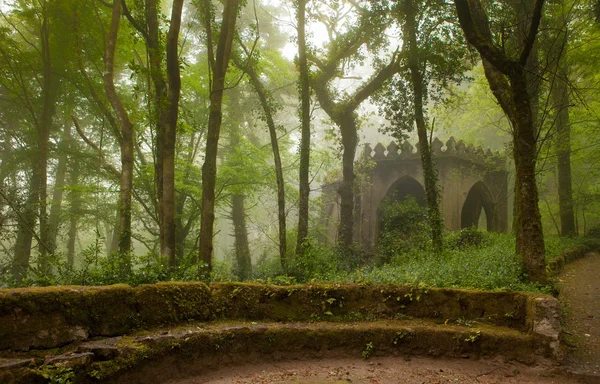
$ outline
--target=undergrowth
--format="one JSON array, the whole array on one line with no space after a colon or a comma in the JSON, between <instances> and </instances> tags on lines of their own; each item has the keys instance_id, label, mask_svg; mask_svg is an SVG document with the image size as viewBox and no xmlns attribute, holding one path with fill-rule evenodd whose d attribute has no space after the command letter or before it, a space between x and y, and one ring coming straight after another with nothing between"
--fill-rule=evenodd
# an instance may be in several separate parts
<instances>
[{"instance_id":1,"label":"undergrowth","mask_svg":"<svg viewBox=\"0 0 600 384\"><path fill-rule=\"evenodd\" d=\"M445 248L437 253L428 246L403 238L401 242L390 242L394 246L385 250L385 257L357 248L348 253L341 254L335 247L311 241L306 242L304 257L297 259L290 257L287 274L283 271L277 258L262 258L254 267L250 281L283 285L314 282L390 283L400 283L438 287L453 287L498 290L541 292L550 293L552 287L529 283L515 252L515 241L513 235L483 232L472 229L466 229L459 232L448 232L445 237ZM84 251L82 256L83 264L78 268L69 267L57 254L50 274L40 275L33 267L20 285L11 279L11 273L0 274L0 287L24 286L73 285L105 285L123 283L131 285L148 284L163 281L236 281L232 266L226 263L214 263L212 274L208 278L200 274L201 270L193 260L185 260L178 268L170 269L160 260L150 255L139 256L114 254L106 257L98 245L94 244ZM587 240L579 238L546 237L546 256L549 261L558 256L565 250L576 248Z\"/></svg>"}]
</instances>

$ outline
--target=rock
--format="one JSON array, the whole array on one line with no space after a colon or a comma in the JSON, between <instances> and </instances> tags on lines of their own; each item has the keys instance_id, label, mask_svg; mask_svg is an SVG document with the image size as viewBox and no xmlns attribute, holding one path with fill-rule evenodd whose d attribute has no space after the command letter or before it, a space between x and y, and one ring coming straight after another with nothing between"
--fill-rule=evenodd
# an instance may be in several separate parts
<instances>
[{"instance_id":1,"label":"rock","mask_svg":"<svg viewBox=\"0 0 600 384\"><path fill-rule=\"evenodd\" d=\"M0 359L0 371L14 369L28 366L34 364L34 360L32 359Z\"/></svg>"},{"instance_id":2,"label":"rock","mask_svg":"<svg viewBox=\"0 0 600 384\"><path fill-rule=\"evenodd\" d=\"M175 339L174 335L169 334L165 334L167 335L159 335L145 336L136 338L136 341L140 342L144 344L156 345L156 344Z\"/></svg>"},{"instance_id":3,"label":"rock","mask_svg":"<svg viewBox=\"0 0 600 384\"><path fill-rule=\"evenodd\" d=\"M94 357L94 353L90 352L85 352L81 353L70 353L62 355L47 358L44 363L46 365L51 365L55 366L71 368L88 365L93 361Z\"/></svg>"},{"instance_id":4,"label":"rock","mask_svg":"<svg viewBox=\"0 0 600 384\"><path fill-rule=\"evenodd\" d=\"M111 345L100 342L89 342L79 346L78 351L80 353L85 353L90 352L94 354L96 360L103 361L109 360L114 358L119 355L119 349L115 345Z\"/></svg>"},{"instance_id":5,"label":"rock","mask_svg":"<svg viewBox=\"0 0 600 384\"><path fill-rule=\"evenodd\" d=\"M533 332L548 337L553 340L558 340L561 329L560 320L561 309L560 308L560 303L557 299L550 297L538 297L534 299L535 301L535 312L533 322Z\"/></svg>"}]
</instances>

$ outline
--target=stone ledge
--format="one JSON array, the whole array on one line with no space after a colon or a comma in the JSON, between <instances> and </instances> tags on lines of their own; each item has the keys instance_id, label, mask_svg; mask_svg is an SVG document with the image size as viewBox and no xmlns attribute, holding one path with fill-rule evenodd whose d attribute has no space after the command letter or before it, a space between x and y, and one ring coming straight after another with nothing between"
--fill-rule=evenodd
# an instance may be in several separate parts
<instances>
[{"instance_id":1,"label":"stone ledge","mask_svg":"<svg viewBox=\"0 0 600 384\"><path fill-rule=\"evenodd\" d=\"M538 297L551 297L517 292L492 292L458 289L439 289L392 284L370 285L344 284L316 284L285 286L237 283L218 283L207 286L201 283L160 283L135 287L120 285L101 287L59 287L0 290L0 350L50 349L96 337L112 337L163 325L181 325L192 321L229 320L282 321L322 321L343 322L361 320L403 319L412 318L442 321L450 320L473 321L508 327L525 332L535 331L533 318Z\"/></svg>"},{"instance_id":2,"label":"stone ledge","mask_svg":"<svg viewBox=\"0 0 600 384\"><path fill-rule=\"evenodd\" d=\"M72 374L75 382L160 382L168 377L150 376L144 371L149 365L156 366L166 359L175 359L182 364L197 365L207 362L238 361L250 356L261 356L266 359L281 359L300 356L304 358L349 355L361 356L369 343L368 354L373 356L394 355L420 355L471 358L498 356L530 364L552 357L552 349L543 338L508 328L475 323L471 327L420 320L389 320L385 321L338 323L325 322L311 323L256 323L252 322L200 323L173 329L158 329L121 337L115 345L113 338L107 341L97 340L94 344L115 347L118 352L111 359L100 361L93 353L79 354L68 354L47 358L46 363L55 365L56 369L48 365L35 369L21 369L20 376L12 372L13 376L24 378L13 382L37 382L41 368L46 376ZM82 364L60 365L62 361L72 361L76 357L86 360ZM6 375L0 373L0 382L5 382ZM26 377L38 378L31 381Z\"/></svg>"}]
</instances>

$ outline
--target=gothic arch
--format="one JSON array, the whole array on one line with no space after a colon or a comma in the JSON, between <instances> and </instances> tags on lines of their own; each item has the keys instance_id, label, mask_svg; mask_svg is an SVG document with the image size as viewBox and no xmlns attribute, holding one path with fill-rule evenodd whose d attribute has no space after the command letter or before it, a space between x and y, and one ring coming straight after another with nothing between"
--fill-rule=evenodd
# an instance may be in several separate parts
<instances>
[{"instance_id":1,"label":"gothic arch","mask_svg":"<svg viewBox=\"0 0 600 384\"><path fill-rule=\"evenodd\" d=\"M388 189L384 198L388 198L397 201L406 199L409 195L415 198L418 204L424 207L426 204L426 196L424 187L415 179L413 177L405 175L397 179Z\"/></svg>"},{"instance_id":2,"label":"gothic arch","mask_svg":"<svg viewBox=\"0 0 600 384\"><path fill-rule=\"evenodd\" d=\"M495 205L492 200L490 192L487 186L481 181L477 181L470 189L461 210L461 228L466 228L474 226L477 226L482 210L484 211L486 219L486 229L490 231L494 230Z\"/></svg>"}]
</instances>

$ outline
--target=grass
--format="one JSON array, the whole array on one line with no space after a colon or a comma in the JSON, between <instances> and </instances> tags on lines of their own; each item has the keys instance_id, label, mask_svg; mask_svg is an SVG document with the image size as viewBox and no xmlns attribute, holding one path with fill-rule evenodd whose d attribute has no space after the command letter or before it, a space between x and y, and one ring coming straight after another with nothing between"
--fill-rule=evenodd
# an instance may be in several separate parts
<instances>
[{"instance_id":1,"label":"grass","mask_svg":"<svg viewBox=\"0 0 600 384\"><path fill-rule=\"evenodd\" d=\"M283 285L295 283L322 282L385 283L399 283L437 287L538 292L552 293L552 287L529 282L515 253L515 241L512 235L463 230L455 233L447 233L445 239L446 248L436 254L426 242L406 239L394 243L377 256L357 249L353 254L341 254L333 247L310 242L303 258L292 262L288 274L283 272L277 258L265 259L254 266L252 281ZM198 266L189 263L175 271L169 271L163 264L155 262L149 257L134 257L126 262L134 265L128 274L122 275L121 260L116 255L112 258L98 257L96 252L95 260L86 265L85 270L54 268L52 276L30 275L23 285L102 285L120 283L134 285L164 281L198 281ZM580 238L561 238L553 236L545 239L547 261L552 260L568 249L573 249L583 244L587 240ZM237 281L230 264L216 263L210 281ZM0 286L16 286L12 280L0 281Z\"/></svg>"}]
</instances>

